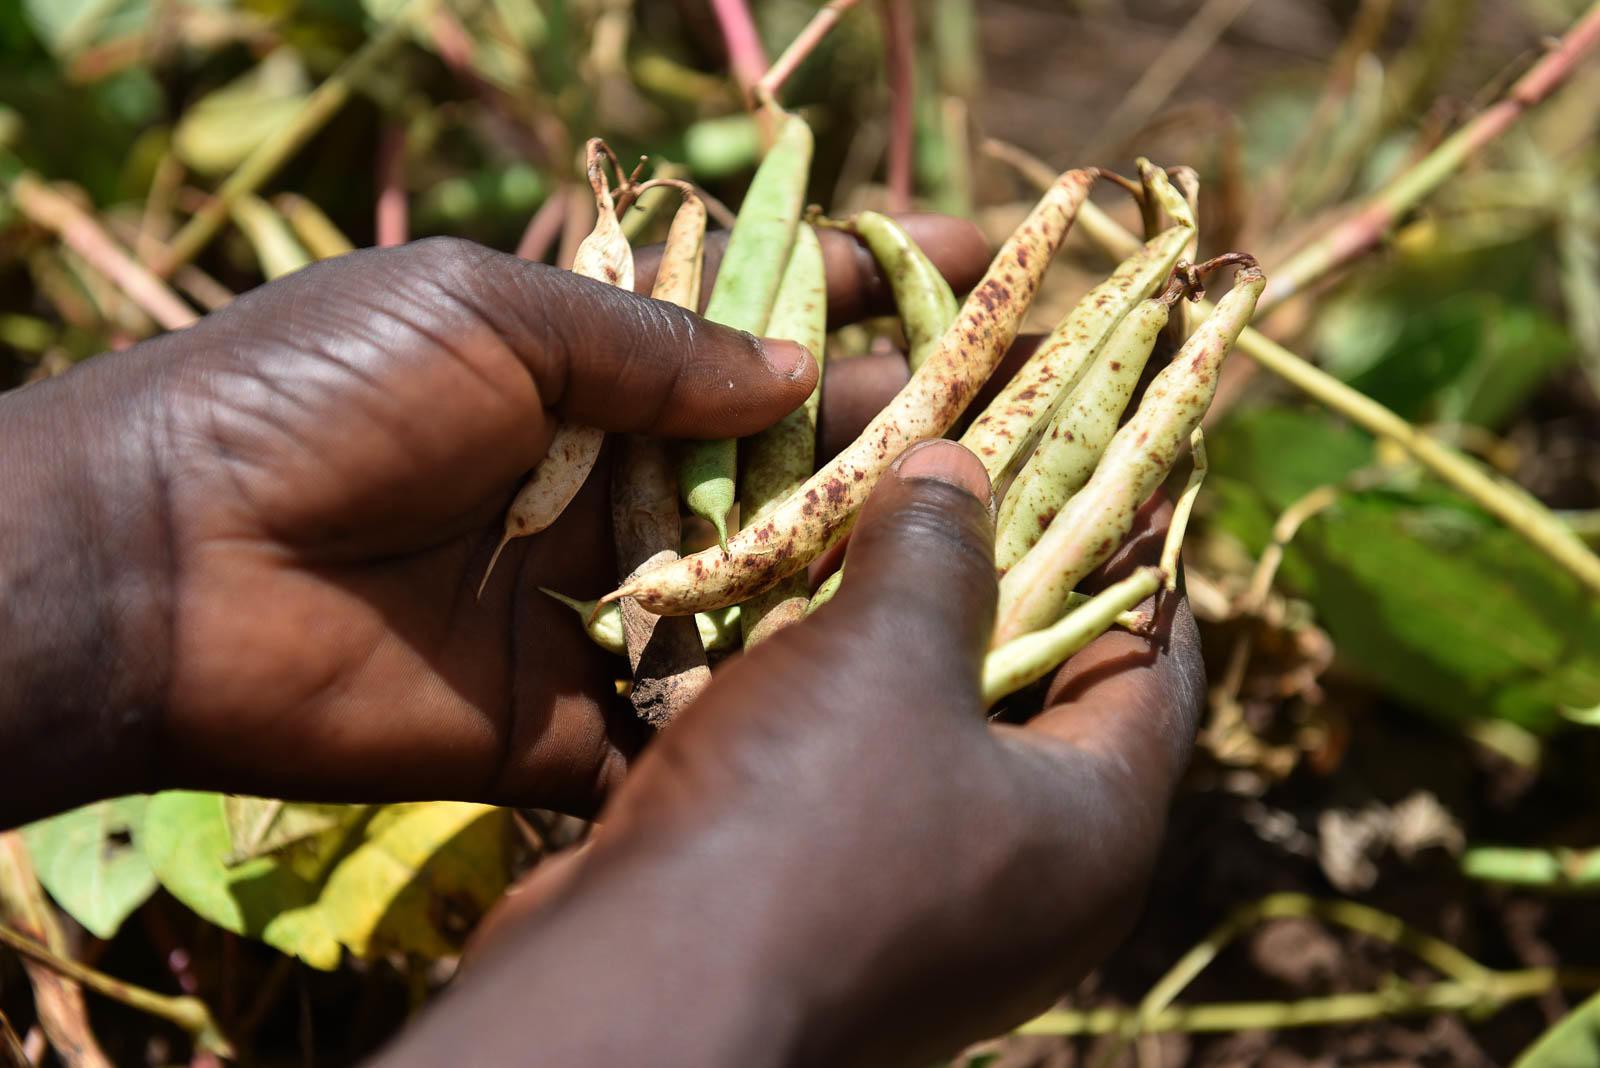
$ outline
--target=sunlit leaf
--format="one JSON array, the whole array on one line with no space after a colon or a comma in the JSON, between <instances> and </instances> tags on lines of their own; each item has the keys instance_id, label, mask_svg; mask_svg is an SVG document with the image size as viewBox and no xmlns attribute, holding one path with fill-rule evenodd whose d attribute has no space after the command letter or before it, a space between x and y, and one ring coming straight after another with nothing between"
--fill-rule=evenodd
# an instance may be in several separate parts
<instances>
[{"instance_id":1,"label":"sunlit leaf","mask_svg":"<svg viewBox=\"0 0 1600 1068\"><path fill-rule=\"evenodd\" d=\"M395 950L435 957L460 951L465 937L507 884L509 868L504 809L445 802L383 807L343 806L344 816L335 826L297 841L293 848L228 866L234 848L222 795L176 792L152 797L140 840L163 887L198 914L225 929L259 939L322 969L337 967L342 947L364 957ZM271 812L258 808L252 813L258 820Z\"/></svg>"},{"instance_id":2,"label":"sunlit leaf","mask_svg":"<svg viewBox=\"0 0 1600 1068\"><path fill-rule=\"evenodd\" d=\"M338 827L350 817L351 806L307 804L226 794L223 805L224 818L228 828L232 851L226 862L231 865L298 845Z\"/></svg>"},{"instance_id":3,"label":"sunlit leaf","mask_svg":"<svg viewBox=\"0 0 1600 1068\"><path fill-rule=\"evenodd\" d=\"M1538 1038L1514 1063L1513 1068L1600 1068L1600 994L1596 994L1575 1008Z\"/></svg>"},{"instance_id":4,"label":"sunlit leaf","mask_svg":"<svg viewBox=\"0 0 1600 1068\"><path fill-rule=\"evenodd\" d=\"M436 802L390 806L380 811L369 826L363 843L334 869L322 893L320 905L337 937L356 955L369 956L390 951L402 951L435 958L460 951L465 938L507 885L508 863L505 811L482 805Z\"/></svg>"},{"instance_id":5,"label":"sunlit leaf","mask_svg":"<svg viewBox=\"0 0 1600 1068\"><path fill-rule=\"evenodd\" d=\"M295 118L309 90L309 80L297 55L289 48L280 48L271 53L251 71L194 102L184 114L174 133L174 148L184 162L202 173L215 174L232 170L254 147Z\"/></svg>"},{"instance_id":6,"label":"sunlit leaf","mask_svg":"<svg viewBox=\"0 0 1600 1068\"><path fill-rule=\"evenodd\" d=\"M98 939L111 939L123 921L155 891L157 883L148 861L132 842L146 806L146 797L135 796L94 803L24 827L22 833L37 870L39 880L57 904Z\"/></svg>"},{"instance_id":7,"label":"sunlit leaf","mask_svg":"<svg viewBox=\"0 0 1600 1068\"><path fill-rule=\"evenodd\" d=\"M260 857L229 868L227 861L234 851L220 794L169 791L150 798L139 843L162 886L201 917L227 930L257 938L320 969L337 967L341 947L315 904L324 874L340 849L344 835L339 828L314 839L314 848L295 851L284 857ZM360 818L361 810L353 808L352 815Z\"/></svg>"}]
</instances>

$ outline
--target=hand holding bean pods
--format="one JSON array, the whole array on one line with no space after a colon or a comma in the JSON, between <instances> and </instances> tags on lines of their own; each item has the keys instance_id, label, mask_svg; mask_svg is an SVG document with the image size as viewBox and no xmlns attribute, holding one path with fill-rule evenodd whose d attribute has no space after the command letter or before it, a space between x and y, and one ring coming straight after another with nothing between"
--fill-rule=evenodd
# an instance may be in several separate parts
<instances>
[{"instance_id":1,"label":"hand holding bean pods","mask_svg":"<svg viewBox=\"0 0 1600 1068\"><path fill-rule=\"evenodd\" d=\"M1136 511L1165 478L1210 401L1218 368L1250 314L1264 280L1250 257L1229 255L1196 268L1178 260L1194 243L1196 185L1186 171L1181 194L1163 170L1140 159L1140 182L1118 181L1141 197L1153 237L1076 305L969 426L961 440L977 454L1002 495L995 552L1002 600L985 691L990 701L1045 674L1171 577L1152 567L1086 602L1075 585L1122 544ZM817 394L782 423L746 442L743 482L737 482L733 443L708 443L689 450L681 474L687 506L716 528L719 545L680 558L669 551L629 572L595 611L617 601L668 617L744 605L741 628L747 646L802 618L829 598L842 579L836 574L812 597L802 577L808 564L849 533L858 508L889 463L907 444L946 433L992 373L1012 340L1051 258L1099 171L1065 172L995 258L988 272L961 307L915 241L890 218L868 211L839 223L812 212L818 226L853 231L868 246L890 284L910 348L911 380L848 447L814 471ZM785 337L820 355L826 344L820 246L811 228L797 221L811 139L802 119L786 115L735 225L707 313L711 319ZM1222 265L1244 265L1234 288L1155 380L1125 427L1117 429L1174 302L1196 290L1201 274ZM724 527L738 484L742 528L730 538Z\"/></svg>"}]
</instances>

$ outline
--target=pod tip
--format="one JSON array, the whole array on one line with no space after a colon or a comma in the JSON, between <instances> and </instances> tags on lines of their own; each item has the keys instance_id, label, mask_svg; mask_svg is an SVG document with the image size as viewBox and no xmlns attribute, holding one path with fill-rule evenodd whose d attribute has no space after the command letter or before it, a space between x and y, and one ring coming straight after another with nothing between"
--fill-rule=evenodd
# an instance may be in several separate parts
<instances>
[{"instance_id":1,"label":"pod tip","mask_svg":"<svg viewBox=\"0 0 1600 1068\"><path fill-rule=\"evenodd\" d=\"M476 599L481 602L484 591L501 554L512 538L511 532L507 531L502 536L495 548L488 563L476 593Z\"/></svg>"}]
</instances>

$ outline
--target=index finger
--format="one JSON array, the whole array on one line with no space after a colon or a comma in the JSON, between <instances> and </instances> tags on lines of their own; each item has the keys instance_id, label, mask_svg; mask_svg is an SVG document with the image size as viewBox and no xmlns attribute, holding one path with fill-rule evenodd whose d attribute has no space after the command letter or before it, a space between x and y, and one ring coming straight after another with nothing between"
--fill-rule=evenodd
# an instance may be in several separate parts
<instances>
[{"instance_id":1,"label":"index finger","mask_svg":"<svg viewBox=\"0 0 1600 1068\"><path fill-rule=\"evenodd\" d=\"M836 230L819 230L827 279L829 330L873 315L893 313L894 305L891 290L867 247L850 233ZM979 228L969 220L929 213L913 213L894 216L959 294L976 284L993 256ZM703 312L725 249L728 230L707 233L700 306ZM637 250L635 257L635 291L649 294L659 265L662 246L654 245Z\"/></svg>"}]
</instances>

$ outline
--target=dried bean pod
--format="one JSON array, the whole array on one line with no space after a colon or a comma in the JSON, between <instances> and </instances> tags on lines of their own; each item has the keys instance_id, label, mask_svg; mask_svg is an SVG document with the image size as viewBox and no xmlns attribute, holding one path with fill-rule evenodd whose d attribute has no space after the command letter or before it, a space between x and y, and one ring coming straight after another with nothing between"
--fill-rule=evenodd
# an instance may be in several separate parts
<instances>
[{"instance_id":1,"label":"dried bean pod","mask_svg":"<svg viewBox=\"0 0 1600 1068\"><path fill-rule=\"evenodd\" d=\"M994 644L998 646L1053 623L1060 616L1076 583L1111 555L1130 530L1137 509L1160 485L1211 402L1221 365L1241 331L1249 323L1266 279L1253 260L1236 275L1234 286L1173 359L1150 383L1137 411L1114 436L1089 482L1067 502L1036 545L1002 577Z\"/></svg>"},{"instance_id":2,"label":"dried bean pod","mask_svg":"<svg viewBox=\"0 0 1600 1068\"><path fill-rule=\"evenodd\" d=\"M711 321L755 334L764 333L800 220L810 168L813 140L809 127L797 115L786 116L773 145L756 172L730 235L705 314ZM728 542L727 516L735 501L737 442L733 440L699 441L685 447L678 475L683 498L690 511L712 523L724 548Z\"/></svg>"},{"instance_id":3,"label":"dried bean pod","mask_svg":"<svg viewBox=\"0 0 1600 1068\"><path fill-rule=\"evenodd\" d=\"M503 534L493 553L479 589L480 595L502 551L512 539L539 533L556 520L578 492L599 455L605 432L594 428L563 422L556 430L546 454L508 507ZM579 246L572 267L574 273L629 290L634 286L633 253L621 230L603 165L610 152L598 137L587 142L587 171L599 214L594 229Z\"/></svg>"},{"instance_id":4,"label":"dried bean pod","mask_svg":"<svg viewBox=\"0 0 1600 1068\"><path fill-rule=\"evenodd\" d=\"M632 433L623 437L615 455L611 488L612 525L620 578L654 562L676 558L682 537L675 470L665 441ZM628 700L642 718L657 725L670 721L702 691L710 680L704 637L688 619L660 617L627 600L620 602L619 616L633 683ZM670 227L651 296L690 309L698 307L707 209L691 186L670 180L682 192L682 202Z\"/></svg>"},{"instance_id":5,"label":"dried bean pod","mask_svg":"<svg viewBox=\"0 0 1600 1068\"><path fill-rule=\"evenodd\" d=\"M1157 338L1169 319L1169 304L1160 298L1144 301L1117 326L1084 376L1061 405L1038 446L1006 492L998 516L996 534L996 569L1002 575L1037 542L1066 501L1087 483L1132 396Z\"/></svg>"},{"instance_id":6,"label":"dried bean pod","mask_svg":"<svg viewBox=\"0 0 1600 1068\"><path fill-rule=\"evenodd\" d=\"M1097 174L1093 171L1076 170L1064 173L1007 241L928 360L858 438L759 523L747 527L730 539L727 550L707 550L641 574L607 597L633 596L648 609L665 614L686 614L743 600L801 569L848 530L856 512L888 465L912 442L943 435L968 404L1010 346L1052 255L1065 235Z\"/></svg>"},{"instance_id":7,"label":"dried bean pod","mask_svg":"<svg viewBox=\"0 0 1600 1068\"><path fill-rule=\"evenodd\" d=\"M814 472L817 413L820 399L822 362L826 338L826 281L821 248L813 228L800 225L766 330L769 337L797 342L817 356L820 370L817 386L803 404L778 423L745 442L745 460L739 488L741 518L745 527L762 521ZM741 620L746 648L803 617L810 597L803 574L795 574L747 601Z\"/></svg>"}]
</instances>

